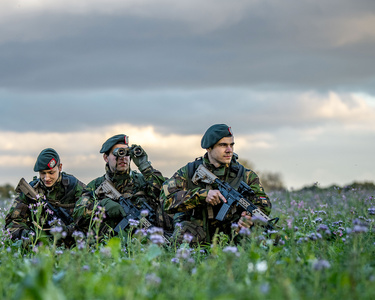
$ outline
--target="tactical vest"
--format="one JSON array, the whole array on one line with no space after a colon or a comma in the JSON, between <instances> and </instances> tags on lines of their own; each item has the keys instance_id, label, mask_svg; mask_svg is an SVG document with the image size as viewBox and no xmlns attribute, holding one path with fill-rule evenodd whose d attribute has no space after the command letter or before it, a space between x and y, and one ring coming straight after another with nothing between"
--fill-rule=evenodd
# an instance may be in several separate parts
<instances>
[{"instance_id":1,"label":"tactical vest","mask_svg":"<svg viewBox=\"0 0 375 300\"><path fill-rule=\"evenodd\" d=\"M60 184L63 186L64 190L64 194L62 198L58 199L59 203L53 202L53 205L58 206L65 207L70 207L75 201L75 189L78 182L78 179L72 175L67 174L64 172L62 172L61 175L62 176ZM33 188L40 180L41 179L36 179L32 181L31 180L30 184ZM72 203L70 204L62 204L64 203Z\"/></svg>"},{"instance_id":2,"label":"tactical vest","mask_svg":"<svg viewBox=\"0 0 375 300\"><path fill-rule=\"evenodd\" d=\"M189 218L188 216L196 218L202 218L203 224L203 229L206 234L205 241L209 243L214 230L210 228L210 224L218 223L214 219L214 214L215 216L219 207L211 207L205 206L198 212L196 212L195 209L189 212L181 213L180 219L184 221L184 218ZM241 164L230 165L230 172L236 172L236 177L230 179L228 182L233 188L238 189L240 182L246 180L245 169ZM201 156L193 162L188 163L187 166L188 172L187 189L192 189L197 188L197 185L192 182L191 180L195 172L199 165L203 164L203 160ZM198 186L202 188L208 188L208 186L204 183L199 182ZM237 156L234 156L232 161L236 162ZM216 210L216 212L213 211Z\"/></svg>"},{"instance_id":3,"label":"tactical vest","mask_svg":"<svg viewBox=\"0 0 375 300\"><path fill-rule=\"evenodd\" d=\"M200 158L198 158L194 161L187 164L188 172L188 180L187 185L188 183L188 189L193 189L197 187L191 180L196 170L199 166L199 165L203 164L203 160L201 156ZM234 170L237 171L236 177L231 179L228 182L233 188L238 189L239 186L241 181L245 181L246 180L245 175L245 167L240 164L238 164L238 170ZM205 185L201 185L202 188Z\"/></svg>"}]
</instances>

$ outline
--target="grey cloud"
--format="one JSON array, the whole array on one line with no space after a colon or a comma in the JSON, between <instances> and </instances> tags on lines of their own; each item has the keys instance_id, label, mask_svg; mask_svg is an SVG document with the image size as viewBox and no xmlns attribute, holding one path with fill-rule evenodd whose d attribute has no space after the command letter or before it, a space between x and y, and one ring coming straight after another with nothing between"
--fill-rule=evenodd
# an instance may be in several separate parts
<instances>
[{"instance_id":1,"label":"grey cloud","mask_svg":"<svg viewBox=\"0 0 375 300\"><path fill-rule=\"evenodd\" d=\"M16 90L42 90L47 91L95 89L185 89L229 86L271 89L318 90L365 90L374 94L374 63L373 57L374 37L348 45L336 46L335 40L341 33L336 23L350 17L357 18L368 14L364 9L374 9L372 2L361 1L356 5L339 1L330 1L324 4L293 2L280 3L275 1L251 6L235 23L222 25L211 31L196 32L186 20L116 15L67 15L49 14L23 20L23 28L35 33L33 39L20 36L18 40L0 44L0 80L2 88Z\"/></svg>"},{"instance_id":2,"label":"grey cloud","mask_svg":"<svg viewBox=\"0 0 375 300\"><path fill-rule=\"evenodd\" d=\"M226 123L233 127L234 132L248 134L273 131L288 127L305 128L320 126L332 123L341 124L345 122L361 122L365 120L346 120L346 115L334 114L325 116L317 111L329 102L329 95L316 93L308 95L290 92L250 92L245 89L213 89L183 91L177 90L123 91L64 93L1 93L0 130L18 131L59 132L83 130L89 130L94 131L98 128L114 124L127 123L137 126L153 126L159 132L165 134L201 134L211 125L217 123ZM341 102L340 106L345 108L346 114L356 110L358 105L348 94L337 94ZM356 113L366 112L367 117L371 117L371 111L375 116L375 112L369 104Z\"/></svg>"}]
</instances>

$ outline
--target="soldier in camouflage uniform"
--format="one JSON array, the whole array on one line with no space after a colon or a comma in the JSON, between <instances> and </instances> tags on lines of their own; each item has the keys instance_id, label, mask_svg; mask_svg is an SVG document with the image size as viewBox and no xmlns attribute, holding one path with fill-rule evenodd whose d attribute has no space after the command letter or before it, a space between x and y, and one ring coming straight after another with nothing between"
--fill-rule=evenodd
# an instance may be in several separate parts
<instances>
[{"instance_id":1,"label":"soldier in camouflage uniform","mask_svg":"<svg viewBox=\"0 0 375 300\"><path fill-rule=\"evenodd\" d=\"M31 199L21 192L14 202L5 220L5 228L10 232L10 236L12 240L22 239L24 247L32 242L35 237L35 232L39 230L43 233L42 236L52 237L51 232L51 225L60 231L62 238L59 243L63 242L67 246L71 246L74 241L71 235L75 229L75 225L71 216L76 202L80 197L84 189L85 185L72 175L62 172L62 165L58 154L53 148L47 148L40 152L34 167L34 171L39 173L39 178L35 177L30 183L39 197L38 199ZM57 220L57 214L64 216L64 219L71 219L69 223L64 223L61 219ZM34 212L39 205L42 208L38 220ZM58 213L56 214L48 207L47 202Z\"/></svg>"},{"instance_id":2,"label":"soldier in camouflage uniform","mask_svg":"<svg viewBox=\"0 0 375 300\"><path fill-rule=\"evenodd\" d=\"M118 134L108 139L102 146L100 153L103 153L106 173L102 176L91 181L87 186L87 190L83 195L79 201L74 212L74 217L83 231L87 232L92 224L92 220L95 214L98 214L98 207L105 208L105 217L100 229L100 236L115 233L112 231L126 215L122 206L114 199L96 189L106 180L110 181L122 196L131 200L134 205L139 208L143 202L147 203L156 213L156 217L153 223L154 226L162 228L168 231L172 231L173 222L171 218L163 211L159 201L159 197L162 184L166 178L157 170L153 168L146 152L139 145L133 145L129 148L128 136L122 134ZM130 169L130 161L133 160L141 173ZM135 147L141 154L140 156L134 154ZM127 155L119 156L122 150Z\"/></svg>"},{"instance_id":3,"label":"soldier in camouflage uniform","mask_svg":"<svg viewBox=\"0 0 375 300\"><path fill-rule=\"evenodd\" d=\"M251 187L255 193L255 197L252 202L259 207L265 214L269 215L271 211L271 203L263 188L257 175L253 171L242 166L237 160L238 156L233 152L234 142L234 137L232 133L231 128L224 124L217 124L210 127L203 136L201 143L202 148L207 150L206 154L178 170L173 176L163 184L163 189L160 197L166 212L174 215L176 232L174 232L180 242L184 234L188 233L193 236L192 243L210 242L216 232L222 232L229 235L232 231L232 223L238 222L239 229L252 227L253 223L250 215L245 212L239 212L237 208L233 208L229 216L225 220L221 221L216 220L215 217L221 207L219 204L227 201L215 186L208 185L201 182L194 184L191 179L199 165L202 164L221 180L227 182L233 187L237 189L242 180Z\"/></svg>"}]
</instances>

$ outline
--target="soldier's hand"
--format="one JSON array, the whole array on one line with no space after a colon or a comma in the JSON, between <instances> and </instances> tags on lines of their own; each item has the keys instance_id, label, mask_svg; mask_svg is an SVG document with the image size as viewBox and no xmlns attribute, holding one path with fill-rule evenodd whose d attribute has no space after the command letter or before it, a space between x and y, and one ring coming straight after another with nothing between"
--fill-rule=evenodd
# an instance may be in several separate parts
<instances>
[{"instance_id":1,"label":"soldier's hand","mask_svg":"<svg viewBox=\"0 0 375 300\"><path fill-rule=\"evenodd\" d=\"M121 205L117 202L116 202L109 198L105 198L99 202L99 205L105 208L105 212L108 217L111 218L115 218L127 216L124 210Z\"/></svg>"},{"instance_id":2,"label":"soldier's hand","mask_svg":"<svg viewBox=\"0 0 375 300\"><path fill-rule=\"evenodd\" d=\"M253 226L254 224L251 219L251 214L245 211L244 210L241 214L241 217L239 221L238 222L239 229L244 228L249 228Z\"/></svg>"},{"instance_id":3,"label":"soldier's hand","mask_svg":"<svg viewBox=\"0 0 375 300\"><path fill-rule=\"evenodd\" d=\"M206 198L206 202L209 204L214 206L220 204L222 201L226 203L227 201L223 195L221 194L219 190L209 190L208 194Z\"/></svg>"},{"instance_id":4,"label":"soldier's hand","mask_svg":"<svg viewBox=\"0 0 375 300\"><path fill-rule=\"evenodd\" d=\"M130 148L130 155L135 164L141 172L151 166L151 164L148 160L148 156L147 154L141 146L137 145L132 145Z\"/></svg>"}]
</instances>

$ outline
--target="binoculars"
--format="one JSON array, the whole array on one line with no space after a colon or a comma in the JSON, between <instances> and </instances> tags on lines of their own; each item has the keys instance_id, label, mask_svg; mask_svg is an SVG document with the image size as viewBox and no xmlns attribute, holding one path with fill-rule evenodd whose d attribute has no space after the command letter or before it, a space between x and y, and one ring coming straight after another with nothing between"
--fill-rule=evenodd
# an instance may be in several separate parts
<instances>
[{"instance_id":1,"label":"binoculars","mask_svg":"<svg viewBox=\"0 0 375 300\"><path fill-rule=\"evenodd\" d=\"M130 156L131 154L134 156L138 157L142 155L143 153L143 149L139 146L133 146L129 148L115 148L112 153L113 153L113 155L117 157L117 158L126 156Z\"/></svg>"}]
</instances>

